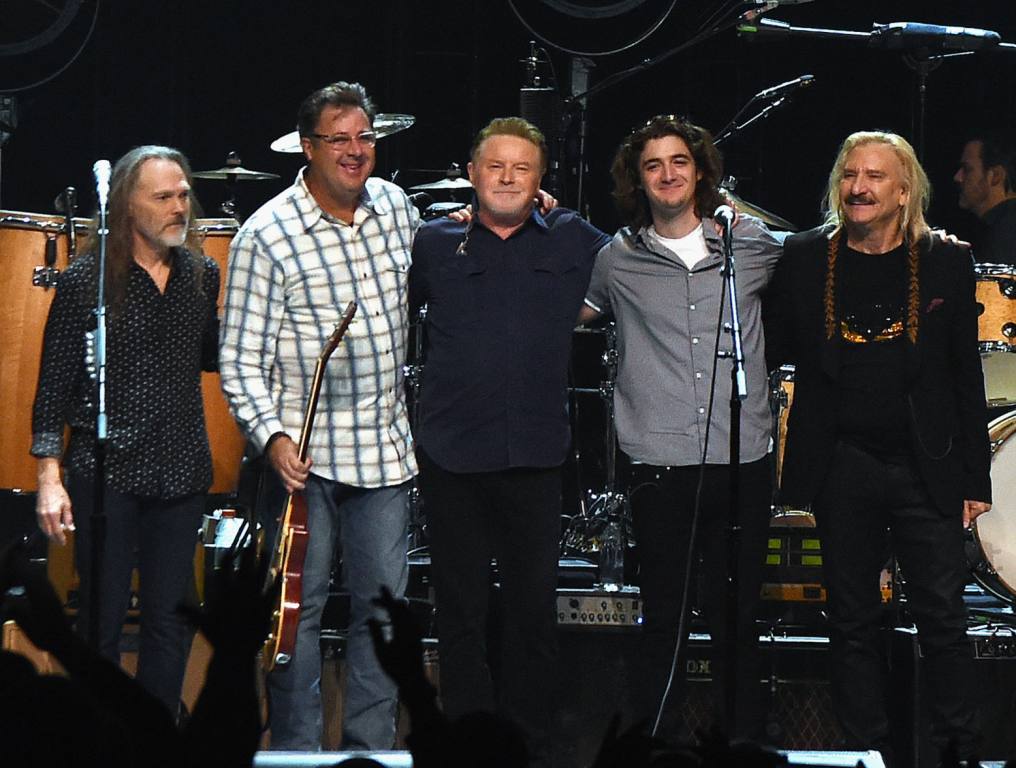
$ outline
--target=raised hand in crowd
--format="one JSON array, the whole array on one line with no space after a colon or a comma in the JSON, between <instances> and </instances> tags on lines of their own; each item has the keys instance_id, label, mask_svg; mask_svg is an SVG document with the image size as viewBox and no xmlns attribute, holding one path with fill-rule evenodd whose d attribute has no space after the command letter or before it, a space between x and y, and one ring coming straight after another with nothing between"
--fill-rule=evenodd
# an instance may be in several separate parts
<instances>
[{"instance_id":1,"label":"raised hand in crowd","mask_svg":"<svg viewBox=\"0 0 1016 768\"><path fill-rule=\"evenodd\" d=\"M119 737L114 750L117 764L178 765L182 754L179 735L168 712L162 704L115 664L101 656L73 631L56 593L43 570L30 564L24 542L17 542L0 555L0 593L4 594L4 616L14 620L36 647L53 655L70 677L70 684L44 677L35 685L33 695L43 697L42 706L55 712L70 708L60 706L72 700L79 701L73 724L64 723L62 727L68 732L86 735L92 725L103 733L115 733ZM40 744L39 749L48 749L48 745Z\"/></svg>"}]
</instances>

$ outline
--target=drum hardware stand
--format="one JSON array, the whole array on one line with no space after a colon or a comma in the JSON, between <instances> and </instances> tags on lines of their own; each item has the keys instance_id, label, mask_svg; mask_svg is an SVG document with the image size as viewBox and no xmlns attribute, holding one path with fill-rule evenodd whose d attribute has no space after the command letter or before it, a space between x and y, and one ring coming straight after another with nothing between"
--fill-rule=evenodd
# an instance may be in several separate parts
<instances>
[{"instance_id":1,"label":"drum hardware stand","mask_svg":"<svg viewBox=\"0 0 1016 768\"><path fill-rule=\"evenodd\" d=\"M55 266L57 255L57 237L54 235L48 235L46 239L44 255L44 265L34 267L32 274L32 285L38 287L48 289L55 286L60 272Z\"/></svg>"},{"instance_id":2,"label":"drum hardware stand","mask_svg":"<svg viewBox=\"0 0 1016 768\"><path fill-rule=\"evenodd\" d=\"M424 366L422 362L425 344L425 330L428 307L424 305L418 309L412 341L413 362L403 365L405 381L412 400L409 410L409 415L411 430L414 435L418 433L420 421L420 391ZM408 546L411 554L426 548L426 528L424 520L424 503L419 486L418 478L414 478L409 493L409 525Z\"/></svg>"},{"instance_id":3,"label":"drum hardware stand","mask_svg":"<svg viewBox=\"0 0 1016 768\"><path fill-rule=\"evenodd\" d=\"M771 417L771 438L773 442L774 457L771 463L771 482L772 491L770 508L771 512L771 517L776 515L779 509L778 500L779 475L780 427L780 414L789 405L789 398L781 385L780 370L772 371L769 380L769 402Z\"/></svg>"},{"instance_id":4,"label":"drum hardware stand","mask_svg":"<svg viewBox=\"0 0 1016 768\"><path fill-rule=\"evenodd\" d=\"M76 255L77 244L74 217L76 213L76 189L72 186L67 186L57 197L54 202L57 211L63 213L65 218L64 230L67 234L68 244L68 261L73 260ZM45 242L44 265L33 268L32 281L33 286L41 287L47 289L55 286L60 271L55 267L57 255L57 234L49 234Z\"/></svg>"},{"instance_id":5,"label":"drum hardware stand","mask_svg":"<svg viewBox=\"0 0 1016 768\"><path fill-rule=\"evenodd\" d=\"M604 403L606 418L604 441L605 447L605 481L603 490L596 494L590 489L580 503L580 513L570 520L562 536L561 554L598 552L600 584L605 591L617 591L624 586L624 551L632 542L629 507L626 495L618 489L616 474L616 434L613 399L617 368L616 327L614 322L610 322L603 329L606 347L601 359L605 369L605 377L598 388L575 388L573 392L597 394Z\"/></svg>"},{"instance_id":6,"label":"drum hardware stand","mask_svg":"<svg viewBox=\"0 0 1016 768\"><path fill-rule=\"evenodd\" d=\"M12 136L17 127L17 100L15 96L6 94L0 94L0 180L2 180L2 163L3 147Z\"/></svg>"}]
</instances>

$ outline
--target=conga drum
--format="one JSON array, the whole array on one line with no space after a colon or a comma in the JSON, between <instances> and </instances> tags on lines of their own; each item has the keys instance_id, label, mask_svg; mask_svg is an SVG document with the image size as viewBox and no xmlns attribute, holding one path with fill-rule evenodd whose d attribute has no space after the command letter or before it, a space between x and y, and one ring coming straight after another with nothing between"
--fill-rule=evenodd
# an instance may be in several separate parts
<instances>
[{"instance_id":1,"label":"conga drum","mask_svg":"<svg viewBox=\"0 0 1016 768\"><path fill-rule=\"evenodd\" d=\"M35 459L30 455L32 411L41 357L43 332L54 293L55 276L69 265L65 217L0 210L0 314L0 402L4 404L0 412L0 488L33 491L37 488ZM90 223L84 219L75 219L75 230L83 235Z\"/></svg>"},{"instance_id":2,"label":"conga drum","mask_svg":"<svg viewBox=\"0 0 1016 768\"><path fill-rule=\"evenodd\" d=\"M222 392L219 373L202 373L202 383L205 411L206 427L210 443L213 466L213 483L209 492L215 494L233 494L237 489L239 472L244 450L245 441L230 413ZM202 240L202 251L219 265L221 276L218 305L221 309L225 292L229 245L238 228L238 222L231 218L203 218L195 220L195 228Z\"/></svg>"}]
</instances>

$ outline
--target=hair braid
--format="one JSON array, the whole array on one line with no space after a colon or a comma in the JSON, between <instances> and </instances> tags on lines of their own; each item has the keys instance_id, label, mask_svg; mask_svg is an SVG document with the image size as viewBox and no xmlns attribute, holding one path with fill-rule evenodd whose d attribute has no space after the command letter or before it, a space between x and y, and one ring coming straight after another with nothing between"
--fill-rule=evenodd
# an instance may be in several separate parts
<instances>
[{"instance_id":1,"label":"hair braid","mask_svg":"<svg viewBox=\"0 0 1016 768\"><path fill-rule=\"evenodd\" d=\"M919 307L920 303L919 284L919 247L917 239L910 239L908 243L908 284L907 307L907 333L909 341L913 344L917 343L919 324Z\"/></svg>"},{"instance_id":2,"label":"hair braid","mask_svg":"<svg viewBox=\"0 0 1016 768\"><path fill-rule=\"evenodd\" d=\"M831 340L835 334L836 328L835 287L835 272L840 240L840 227L830 233L829 240L824 295L824 307L826 339Z\"/></svg>"}]
</instances>

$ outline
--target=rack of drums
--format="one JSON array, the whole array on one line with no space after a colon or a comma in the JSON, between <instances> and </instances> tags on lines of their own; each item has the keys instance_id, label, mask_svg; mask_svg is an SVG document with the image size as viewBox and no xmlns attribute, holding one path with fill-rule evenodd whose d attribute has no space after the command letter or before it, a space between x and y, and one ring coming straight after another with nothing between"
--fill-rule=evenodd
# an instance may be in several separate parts
<instances>
[{"instance_id":1,"label":"rack of drums","mask_svg":"<svg viewBox=\"0 0 1016 768\"><path fill-rule=\"evenodd\" d=\"M990 415L988 430L992 454L991 476L993 493L993 509L975 521L969 559L973 576L980 585L1004 601L1016 603L1016 266L978 263L975 267L978 313L978 337L985 387L985 396ZM794 367L787 365L772 374L770 381L770 396L773 415L773 433L777 478L781 472L788 414L793 402ZM774 523L809 519L810 515L805 511L776 508ZM812 520L804 525L814 525Z\"/></svg>"},{"instance_id":2,"label":"rack of drums","mask_svg":"<svg viewBox=\"0 0 1016 768\"><path fill-rule=\"evenodd\" d=\"M0 401L5 405L0 412L0 488L33 493L37 488L35 459L29 455L31 440L31 417L42 351L43 333L54 291L55 276L69 265L66 217L61 216L0 210L0 324L4 330L0 340ZM242 436L230 414L222 393L218 373L202 373L202 384L206 421L213 462L212 494L231 495L236 491L244 444ZM205 218L194 221L205 254L217 262L223 275L219 298L220 308L224 291L229 245L239 226L234 219ZM50 547L50 575L64 598L77 580L72 563L72 547ZM93 223L90 219L77 218L73 220L76 235L84 235Z\"/></svg>"}]
</instances>

